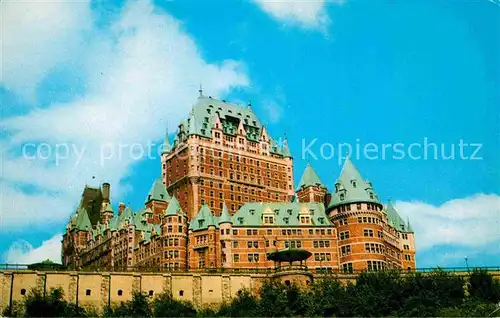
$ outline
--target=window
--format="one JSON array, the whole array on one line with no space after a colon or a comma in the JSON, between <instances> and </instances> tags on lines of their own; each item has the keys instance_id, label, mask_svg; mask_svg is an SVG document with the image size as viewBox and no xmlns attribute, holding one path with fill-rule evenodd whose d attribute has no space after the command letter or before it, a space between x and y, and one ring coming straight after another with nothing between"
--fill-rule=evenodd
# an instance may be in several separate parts
<instances>
[{"instance_id":1,"label":"window","mask_svg":"<svg viewBox=\"0 0 500 318\"><path fill-rule=\"evenodd\" d=\"M238 241L233 241L233 248L238 248Z\"/></svg>"},{"instance_id":2,"label":"window","mask_svg":"<svg viewBox=\"0 0 500 318\"><path fill-rule=\"evenodd\" d=\"M342 265L342 269L344 273L353 273L353 267L352 263L345 263L343 264Z\"/></svg>"},{"instance_id":3,"label":"window","mask_svg":"<svg viewBox=\"0 0 500 318\"><path fill-rule=\"evenodd\" d=\"M26 293L26 289L22 288L24 289L21 289L20 293L21 295L25 295Z\"/></svg>"},{"instance_id":4,"label":"window","mask_svg":"<svg viewBox=\"0 0 500 318\"><path fill-rule=\"evenodd\" d=\"M406 245L405 243L404 248L405 250L409 250L409 245Z\"/></svg>"},{"instance_id":5,"label":"window","mask_svg":"<svg viewBox=\"0 0 500 318\"><path fill-rule=\"evenodd\" d=\"M364 236L367 237L373 237L373 230L369 229L364 229Z\"/></svg>"},{"instance_id":6,"label":"window","mask_svg":"<svg viewBox=\"0 0 500 318\"><path fill-rule=\"evenodd\" d=\"M342 225L348 225L348 221L347 218L342 218L344 219L340 219L339 224Z\"/></svg>"},{"instance_id":7,"label":"window","mask_svg":"<svg viewBox=\"0 0 500 318\"><path fill-rule=\"evenodd\" d=\"M350 245L346 245L341 247L341 255L344 256L351 254L351 247Z\"/></svg>"},{"instance_id":8,"label":"window","mask_svg":"<svg viewBox=\"0 0 500 318\"><path fill-rule=\"evenodd\" d=\"M349 231L342 231L344 232L340 232L340 240L342 240L349 239L350 235Z\"/></svg>"},{"instance_id":9,"label":"window","mask_svg":"<svg viewBox=\"0 0 500 318\"><path fill-rule=\"evenodd\" d=\"M86 289L86 296L90 296L91 294L91 290L90 289Z\"/></svg>"},{"instance_id":10,"label":"window","mask_svg":"<svg viewBox=\"0 0 500 318\"><path fill-rule=\"evenodd\" d=\"M233 256L233 260L235 263L239 262L239 254L234 254Z\"/></svg>"},{"instance_id":11,"label":"window","mask_svg":"<svg viewBox=\"0 0 500 318\"><path fill-rule=\"evenodd\" d=\"M179 291L179 296L183 296L184 295L184 291L182 290Z\"/></svg>"},{"instance_id":12,"label":"window","mask_svg":"<svg viewBox=\"0 0 500 318\"><path fill-rule=\"evenodd\" d=\"M153 290L149 290L148 294L150 295L148 296L153 296L154 295L154 291Z\"/></svg>"}]
</instances>

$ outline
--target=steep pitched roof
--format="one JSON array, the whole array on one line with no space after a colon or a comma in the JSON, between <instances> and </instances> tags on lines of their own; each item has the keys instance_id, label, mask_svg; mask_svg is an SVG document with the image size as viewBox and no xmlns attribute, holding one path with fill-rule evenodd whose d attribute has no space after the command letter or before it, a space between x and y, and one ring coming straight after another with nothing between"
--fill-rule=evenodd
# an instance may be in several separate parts
<instances>
[{"instance_id":1,"label":"steep pitched roof","mask_svg":"<svg viewBox=\"0 0 500 318\"><path fill-rule=\"evenodd\" d=\"M190 222L189 226L189 230L196 231L206 229L208 229L209 226L213 226L217 227L217 219L212 213L210 209L207 205L202 205L202 206L199 211L195 218Z\"/></svg>"},{"instance_id":2,"label":"steep pitched roof","mask_svg":"<svg viewBox=\"0 0 500 318\"><path fill-rule=\"evenodd\" d=\"M170 200L170 196L167 191L166 188L161 179L156 179L153 184L150 190L146 199L145 203L147 203L154 200L154 201L158 201L167 202Z\"/></svg>"},{"instance_id":3,"label":"steep pitched roof","mask_svg":"<svg viewBox=\"0 0 500 318\"><path fill-rule=\"evenodd\" d=\"M347 158L342 169L340 176L335 186L335 191L332 195L329 207L330 209L342 204L358 202L365 202L380 203L376 194L370 182L363 179L359 172L349 158Z\"/></svg>"},{"instance_id":4,"label":"steep pitched roof","mask_svg":"<svg viewBox=\"0 0 500 318\"><path fill-rule=\"evenodd\" d=\"M227 223L232 223L232 220L227 208L226 204L224 202L223 207L223 209L219 218L219 220L218 224Z\"/></svg>"},{"instance_id":5,"label":"steep pitched roof","mask_svg":"<svg viewBox=\"0 0 500 318\"><path fill-rule=\"evenodd\" d=\"M110 203L108 202L105 207L104 212L109 212L113 214L114 214L114 212Z\"/></svg>"},{"instance_id":6,"label":"steep pitched roof","mask_svg":"<svg viewBox=\"0 0 500 318\"><path fill-rule=\"evenodd\" d=\"M283 140L283 147L282 152L284 157L291 158L293 158L292 157L288 144L288 142L286 136Z\"/></svg>"},{"instance_id":7,"label":"steep pitched roof","mask_svg":"<svg viewBox=\"0 0 500 318\"><path fill-rule=\"evenodd\" d=\"M310 164L311 163L307 163L299 183L296 191L300 190L301 188L305 188L311 186L319 186L325 188L326 188L322 182L320 178L314 169Z\"/></svg>"},{"instance_id":8,"label":"steep pitched roof","mask_svg":"<svg viewBox=\"0 0 500 318\"><path fill-rule=\"evenodd\" d=\"M175 196L172 196L172 197L169 202L168 206L164 213L164 216L174 216L178 215L179 210L182 214L184 214L180 205L178 201Z\"/></svg>"},{"instance_id":9,"label":"steep pitched roof","mask_svg":"<svg viewBox=\"0 0 500 318\"><path fill-rule=\"evenodd\" d=\"M304 203L279 202L265 203L259 202L261 203L246 203L232 216L233 226L263 226L264 216L274 216L274 221L272 225L266 224L266 226L324 226L331 225L323 204L310 202ZM311 224L306 224L300 223L300 216L309 216L311 220Z\"/></svg>"},{"instance_id":10,"label":"steep pitched roof","mask_svg":"<svg viewBox=\"0 0 500 318\"><path fill-rule=\"evenodd\" d=\"M82 207L83 208L80 208L77 214L77 216L75 228L76 229L80 231L86 231L91 229L92 227L88 213L86 209Z\"/></svg>"},{"instance_id":11,"label":"steep pitched roof","mask_svg":"<svg viewBox=\"0 0 500 318\"><path fill-rule=\"evenodd\" d=\"M197 100L188 116L187 120L182 120L174 140L174 148L189 135L196 135L208 138L212 138L212 129L219 119L221 126L219 127L225 134L238 135L238 129L242 124L245 132L241 135L251 141L259 142L261 138L263 130L263 126L251 107L241 106L230 103L223 100L222 101L211 97L199 96ZM280 154L282 154L281 149L275 145L269 135L271 146L270 152Z\"/></svg>"},{"instance_id":12,"label":"steep pitched roof","mask_svg":"<svg viewBox=\"0 0 500 318\"><path fill-rule=\"evenodd\" d=\"M389 224L393 226L396 230L407 233L409 232L413 232L409 226L409 220L407 225L394 207L391 201L390 200L387 204L385 211L387 215L389 222Z\"/></svg>"}]
</instances>

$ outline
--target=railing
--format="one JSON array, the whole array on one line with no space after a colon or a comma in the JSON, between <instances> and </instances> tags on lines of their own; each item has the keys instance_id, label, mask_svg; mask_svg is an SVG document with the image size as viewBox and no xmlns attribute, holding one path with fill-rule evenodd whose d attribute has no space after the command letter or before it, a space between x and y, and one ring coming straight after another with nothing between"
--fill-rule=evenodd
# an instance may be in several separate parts
<instances>
[{"instance_id":1,"label":"railing","mask_svg":"<svg viewBox=\"0 0 500 318\"><path fill-rule=\"evenodd\" d=\"M285 265L275 268L211 268L189 269L181 269L158 267L125 266L103 267L82 267L77 269L73 268L67 268L58 264L58 267L45 266L29 268L27 264L0 264L0 271L72 271L95 272L151 272L174 273L256 273L269 274L281 271L307 271L316 274L358 274L368 270L356 271L343 271L342 269L322 268L311 268L304 265ZM393 269L386 269L386 271L398 271L401 273L427 273L439 270L452 273L469 273L474 269L485 270L489 272L496 272L495 275L500 275L500 266L487 266L483 267L466 267L418 268L413 270Z\"/></svg>"}]
</instances>

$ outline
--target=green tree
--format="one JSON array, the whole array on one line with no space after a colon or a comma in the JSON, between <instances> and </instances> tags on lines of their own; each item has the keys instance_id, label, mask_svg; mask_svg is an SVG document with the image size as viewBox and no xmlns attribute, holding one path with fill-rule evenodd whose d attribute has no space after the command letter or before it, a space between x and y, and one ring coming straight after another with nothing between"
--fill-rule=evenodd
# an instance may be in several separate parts
<instances>
[{"instance_id":1,"label":"green tree","mask_svg":"<svg viewBox=\"0 0 500 318\"><path fill-rule=\"evenodd\" d=\"M84 309L69 303L63 299L63 291L59 288L52 289L45 295L38 289L32 289L27 296L24 302L25 304L25 311L24 316L29 317L85 317L86 313Z\"/></svg>"},{"instance_id":2,"label":"green tree","mask_svg":"<svg viewBox=\"0 0 500 318\"><path fill-rule=\"evenodd\" d=\"M492 275L485 270L474 269L470 275L468 287L468 291L470 296L479 300L496 303L500 301L500 281L494 280Z\"/></svg>"},{"instance_id":3,"label":"green tree","mask_svg":"<svg viewBox=\"0 0 500 318\"><path fill-rule=\"evenodd\" d=\"M296 316L302 316L308 311L307 302L304 297L304 295L298 286L294 284L287 285L280 282L268 281L262 287L260 291L258 307L259 313L260 316L271 317Z\"/></svg>"},{"instance_id":4,"label":"green tree","mask_svg":"<svg viewBox=\"0 0 500 318\"><path fill-rule=\"evenodd\" d=\"M336 277L332 276L329 276L316 280L310 287L309 293L305 297L308 310L307 312L307 316L322 316L326 317L339 316L344 316L348 315L345 309L347 302L347 296L346 289Z\"/></svg>"},{"instance_id":5,"label":"green tree","mask_svg":"<svg viewBox=\"0 0 500 318\"><path fill-rule=\"evenodd\" d=\"M106 317L151 317L153 316L150 305L148 301L148 296L145 294L135 291L134 291L132 296L132 300L126 302L122 302L117 306L113 308L109 308L105 310L104 315Z\"/></svg>"},{"instance_id":6,"label":"green tree","mask_svg":"<svg viewBox=\"0 0 500 318\"><path fill-rule=\"evenodd\" d=\"M153 304L153 308L154 316L159 317L193 317L197 315L197 312L192 303L185 301L181 301L173 299L171 295L166 293L163 293L154 299Z\"/></svg>"},{"instance_id":7,"label":"green tree","mask_svg":"<svg viewBox=\"0 0 500 318\"><path fill-rule=\"evenodd\" d=\"M262 316L259 312L258 308L259 300L247 290L243 289L238 292L238 294L230 303L222 304L219 309L217 313L218 316L227 317L249 317Z\"/></svg>"}]
</instances>

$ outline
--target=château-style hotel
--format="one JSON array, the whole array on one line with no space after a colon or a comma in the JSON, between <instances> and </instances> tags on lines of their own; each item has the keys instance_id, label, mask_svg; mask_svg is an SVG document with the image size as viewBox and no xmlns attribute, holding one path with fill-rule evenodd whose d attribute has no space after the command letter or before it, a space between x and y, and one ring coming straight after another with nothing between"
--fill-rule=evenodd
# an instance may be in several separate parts
<instances>
[{"instance_id":1,"label":"ch\u00e2teau-style hotel","mask_svg":"<svg viewBox=\"0 0 500 318\"><path fill-rule=\"evenodd\" d=\"M327 189L312 166L307 165L297 186L293 186L293 159L285 139L280 145L272 138L250 107L241 107L200 94L187 119L179 123L173 143L167 137L162 158L162 176L154 182L145 199L144 207L136 211L122 203L113 206L110 196L110 185L105 183L99 188L85 187L76 213L70 218L63 238L62 251L62 263L72 268L126 269L153 268L165 271L210 270L240 270L273 269L276 263L268 259L269 253L286 250L306 250L310 256L304 263L308 268L347 272L391 268L411 270L416 267L414 234L409 223L403 220L390 202L386 205L381 203L371 183L364 180L350 159L346 160L334 189Z\"/></svg>"}]
</instances>

